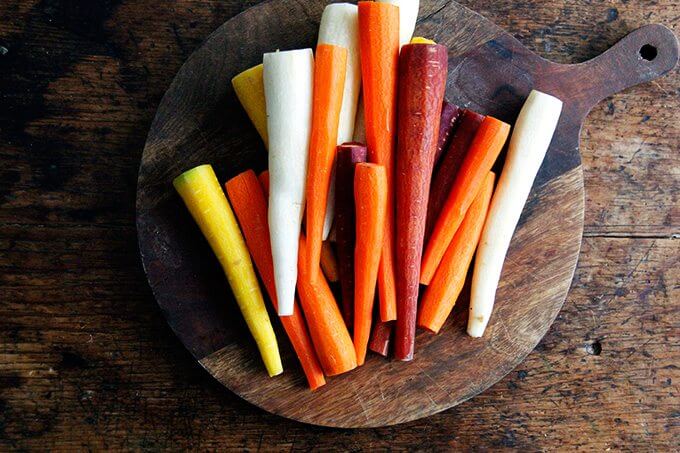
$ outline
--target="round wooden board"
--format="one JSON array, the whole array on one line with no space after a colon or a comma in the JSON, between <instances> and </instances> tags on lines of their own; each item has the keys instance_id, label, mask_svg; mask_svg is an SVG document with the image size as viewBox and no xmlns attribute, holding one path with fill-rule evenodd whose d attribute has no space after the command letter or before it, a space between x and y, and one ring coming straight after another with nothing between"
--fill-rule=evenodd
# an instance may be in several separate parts
<instances>
[{"instance_id":1,"label":"round wooden board","mask_svg":"<svg viewBox=\"0 0 680 453\"><path fill-rule=\"evenodd\" d=\"M224 385L248 401L272 413L308 423L339 427L383 426L409 421L447 409L487 389L522 361L546 333L565 300L576 265L583 228L584 191L578 144L581 123L592 105L613 92L656 77L671 69L677 60L677 43L671 32L660 26L645 27L635 32L594 61L578 65L558 65L539 58L493 24L453 1L422 1L418 32L450 47L447 98L454 102L512 123L531 87L546 91L565 100L565 108L554 139L524 211L505 264L492 320L483 339L466 337L467 301L460 301L439 336L420 331L416 341L416 357L411 363L393 362L371 354L363 368L328 380L327 385L314 392L307 389L305 378L281 330L277 326L285 369L283 376L268 378L217 262L170 184L180 172L199 164L212 163L221 182L250 167L260 171L266 167L266 151L236 99L229 81L235 74L260 62L263 52L313 46L325 1L272 0L243 12L220 27L185 63L161 102L146 143L139 174L137 205L137 221L140 251L152 290L171 327L197 360ZM643 60L638 52L643 43L656 46L659 54L651 61Z\"/></svg>"}]
</instances>

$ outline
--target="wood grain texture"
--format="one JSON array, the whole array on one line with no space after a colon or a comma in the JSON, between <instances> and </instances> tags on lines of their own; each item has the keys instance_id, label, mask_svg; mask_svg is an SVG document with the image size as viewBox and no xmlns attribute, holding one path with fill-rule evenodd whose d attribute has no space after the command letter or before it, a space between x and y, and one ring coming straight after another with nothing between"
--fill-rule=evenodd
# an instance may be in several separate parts
<instances>
[{"instance_id":1,"label":"wood grain texture","mask_svg":"<svg viewBox=\"0 0 680 453\"><path fill-rule=\"evenodd\" d=\"M228 79L259 60L263 52L311 46L316 38L317 20L326 2L272 1L252 8L220 27L184 64L160 104L145 147L138 182L137 221L141 254L153 292L175 333L207 370L238 395L270 412L313 424L342 427L382 426L413 420L446 409L479 393L510 371L541 339L562 305L575 267L582 230L583 200L578 139L582 121L594 103L616 91L658 77L674 67L678 59L678 44L672 32L661 25L644 27L632 33L602 55L581 65L559 65L538 57L486 19L456 3L423 2L423 13L416 31L450 47L451 70L447 82L447 97L453 102L512 123L532 87L563 98L566 106L534 188L537 195L528 203L515 240L524 246L508 255L501 284L509 292L498 294L499 306L485 340L473 341L464 334L464 317L438 336L421 335L417 347L421 352L415 364L399 366L379 358L368 361L367 365L313 393L306 389L294 356L289 354L284 364L290 371L280 378L268 379L263 373L223 282L215 282L215 262L186 216L177 214L182 208L169 182L181 171L203 162L212 162L223 179L265 161L260 142L239 133L251 126L233 113L235 101ZM527 219L535 223L531 241L522 241ZM653 46L655 56L648 61L640 55L642 46ZM243 34L263 37L252 43L240 41ZM523 260L514 255L523 252L534 259Z\"/></svg>"},{"instance_id":2,"label":"wood grain texture","mask_svg":"<svg viewBox=\"0 0 680 453\"><path fill-rule=\"evenodd\" d=\"M307 47L315 41L318 19L326 1L295 3L282 1L260 4L221 26L182 67L160 104L143 153L138 186L137 219L140 249L152 290L171 327L200 363L228 388L249 401L273 413L314 424L344 427L382 426L416 419L442 410L475 395L503 376L536 345L559 310L569 285L580 243L583 195L580 168L557 198L564 207L564 216L577 222L558 222L553 235L545 234L552 218L551 209L542 209L540 197L535 199L533 212L542 212L537 223L545 228L531 237L549 247L554 266L548 266L546 258L524 264L527 268L515 275L524 275L537 266L536 280L510 280L515 290L506 295L507 306L515 308L502 317L500 311L489 331L490 341L470 341L460 325L437 336L422 335L417 346L421 353L414 364L398 366L375 356L357 371L333 380L325 387L312 393L306 388L294 356L289 353L283 365L290 371L280 378L269 379L263 374L249 336L245 333L230 292L225 290L211 255L186 215L178 215L182 208L169 182L180 172L201 162L212 162L222 179L266 161L259 140L250 140L239 132L252 127L233 113L240 110L228 82L232 76L260 60L263 51ZM521 56L521 46L480 16L453 2L433 11L420 25L417 33L436 36L441 43L452 44L451 58L463 53L463 61L479 60L473 71L462 73L457 62L447 85L453 101L467 106L471 102L461 97L482 71L492 74L483 90L474 90L477 111L499 115L511 122L532 84L516 87L517 71L534 79L530 54L518 59L526 63L512 74L499 64ZM579 165L575 136L570 143L558 136L551 155L568 156L548 176L538 179L538 188L560 178L564 172ZM264 37L253 44L239 40L241 35ZM474 369L475 380L454 370ZM496 328L504 332L504 341L494 342ZM513 274L515 260L511 254L506 274ZM542 290L539 282L548 282L549 293ZM432 2L423 2L424 10L433 9ZM567 120L567 133L577 131ZM455 27L455 33L442 33Z\"/></svg>"},{"instance_id":3,"label":"wood grain texture","mask_svg":"<svg viewBox=\"0 0 680 453\"><path fill-rule=\"evenodd\" d=\"M553 327L522 365L484 393L452 410L407 425L351 432L310 427L267 414L227 392L201 369L169 330L149 292L136 253L134 221L135 182L141 150L158 102L181 64L209 33L231 16L256 2L181 0L162 10L143 1L93 2L90 8L78 8L77 2L7 0L0 7L0 67L0 201L0 408L0 449L262 449L273 450L411 448L426 445L436 448L623 449L672 451L680 435L675 412L680 352L677 347L678 243L672 237L680 232L677 207L680 126L678 122L680 71L613 96L598 104L585 121L581 144L586 190L586 234L571 292ZM540 54L561 63L578 63L601 53L630 31L654 21L676 28L676 0L611 2L583 0L512 1L467 0L463 3L484 14Z\"/></svg>"}]
</instances>

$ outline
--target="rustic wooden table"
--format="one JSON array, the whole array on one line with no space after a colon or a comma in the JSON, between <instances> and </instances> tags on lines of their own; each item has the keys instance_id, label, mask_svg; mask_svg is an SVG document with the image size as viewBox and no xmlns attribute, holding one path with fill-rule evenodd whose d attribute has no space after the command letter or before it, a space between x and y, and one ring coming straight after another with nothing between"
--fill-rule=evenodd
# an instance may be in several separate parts
<instances>
[{"instance_id":1,"label":"rustic wooden table","mask_svg":"<svg viewBox=\"0 0 680 453\"><path fill-rule=\"evenodd\" d=\"M148 288L138 256L134 223L137 169L145 137L159 100L182 62L222 22L258 1L226 0L180 0L163 5L139 0L3 0L0 4L0 326L0 449L340 449L553 448L671 450L680 445L680 324L678 320L680 296L680 121L680 70L658 81L634 88L598 104L587 121L581 138L586 190L585 234L579 264L567 303L549 333L524 363L488 391L453 409L421 421L391 428L347 431L304 426L263 412L223 389L198 366L168 328ZM518 36L525 45L558 62L579 62L600 53L625 34L643 24L660 22L678 31L679 0L462 1Z\"/></svg>"}]
</instances>

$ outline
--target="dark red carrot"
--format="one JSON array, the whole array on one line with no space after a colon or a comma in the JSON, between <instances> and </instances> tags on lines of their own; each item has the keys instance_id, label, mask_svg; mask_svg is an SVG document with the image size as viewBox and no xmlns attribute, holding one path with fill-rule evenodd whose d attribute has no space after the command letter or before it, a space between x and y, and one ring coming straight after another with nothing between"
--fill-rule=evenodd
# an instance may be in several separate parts
<instances>
[{"instance_id":1,"label":"dark red carrot","mask_svg":"<svg viewBox=\"0 0 680 453\"><path fill-rule=\"evenodd\" d=\"M440 117L438 141L434 159L435 167L447 146L454 131L457 126L463 110L456 105L444 100Z\"/></svg>"},{"instance_id":2,"label":"dark red carrot","mask_svg":"<svg viewBox=\"0 0 680 453\"><path fill-rule=\"evenodd\" d=\"M455 180L459 168L484 116L464 108L454 132L434 174L431 185L426 223L425 242L429 239L436 220Z\"/></svg>"},{"instance_id":3,"label":"dark red carrot","mask_svg":"<svg viewBox=\"0 0 680 453\"><path fill-rule=\"evenodd\" d=\"M336 184L335 217L336 238L339 274L342 291L342 301L341 301L343 317L350 332L353 327L354 295L354 257L355 235L355 206L353 193L355 164L366 161L367 149L363 144L355 143L345 143L337 147L336 164Z\"/></svg>"},{"instance_id":4,"label":"dark red carrot","mask_svg":"<svg viewBox=\"0 0 680 453\"><path fill-rule=\"evenodd\" d=\"M408 44L402 47L399 60L398 135L396 183L396 219L397 231L396 264L397 314L394 344L394 357L398 360L409 360L413 359L421 260L431 176L438 136L438 131L447 73L447 47L436 44Z\"/></svg>"},{"instance_id":5,"label":"dark red carrot","mask_svg":"<svg viewBox=\"0 0 680 453\"><path fill-rule=\"evenodd\" d=\"M385 357L388 355L390 342L394 323L393 321L383 322L377 318L372 332L370 341L368 346L370 350Z\"/></svg>"},{"instance_id":6,"label":"dark red carrot","mask_svg":"<svg viewBox=\"0 0 680 453\"><path fill-rule=\"evenodd\" d=\"M249 170L229 180L225 185L226 190L246 241L248 249L262 281L274 307L278 312L278 305L275 288L271 247L267 215L267 199L261 184L253 171ZM325 384L325 378L299 307L295 301L293 315L279 318L299 359L311 389L313 390Z\"/></svg>"}]
</instances>

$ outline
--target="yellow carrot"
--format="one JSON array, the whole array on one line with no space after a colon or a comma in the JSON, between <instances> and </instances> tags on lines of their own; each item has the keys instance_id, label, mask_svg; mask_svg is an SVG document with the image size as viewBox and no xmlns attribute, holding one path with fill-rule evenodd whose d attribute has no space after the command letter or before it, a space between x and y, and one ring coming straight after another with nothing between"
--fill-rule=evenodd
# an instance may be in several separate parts
<instances>
[{"instance_id":1,"label":"yellow carrot","mask_svg":"<svg viewBox=\"0 0 680 453\"><path fill-rule=\"evenodd\" d=\"M242 314L251 333L255 340L269 375L274 377L283 371L276 338L264 302L248 251L235 217L213 170L210 165L201 165L183 173L173 181L173 185L183 200L218 259L226 275Z\"/></svg>"},{"instance_id":2,"label":"yellow carrot","mask_svg":"<svg viewBox=\"0 0 680 453\"><path fill-rule=\"evenodd\" d=\"M411 38L410 44L437 44L433 40L426 38L418 36Z\"/></svg>"},{"instance_id":3,"label":"yellow carrot","mask_svg":"<svg viewBox=\"0 0 680 453\"><path fill-rule=\"evenodd\" d=\"M257 131L261 137L266 147L268 147L268 140L266 110L263 76L263 64L259 64L240 73L233 78L231 82L235 92L240 102Z\"/></svg>"}]
</instances>

